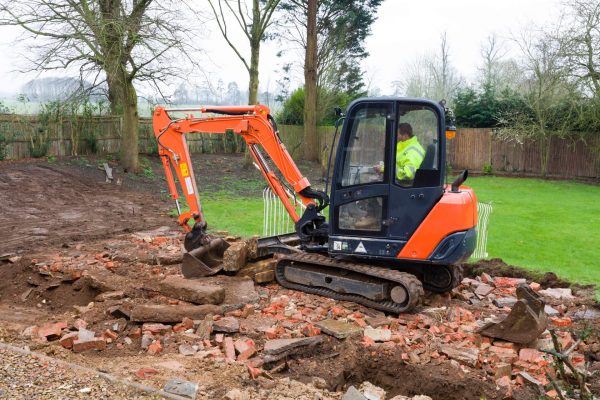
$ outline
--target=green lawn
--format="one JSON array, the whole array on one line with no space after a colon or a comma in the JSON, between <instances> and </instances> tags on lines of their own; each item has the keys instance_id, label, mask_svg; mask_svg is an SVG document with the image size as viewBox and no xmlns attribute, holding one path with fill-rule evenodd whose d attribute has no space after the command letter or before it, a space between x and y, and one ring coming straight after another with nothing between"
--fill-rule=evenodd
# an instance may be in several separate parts
<instances>
[{"instance_id":1,"label":"green lawn","mask_svg":"<svg viewBox=\"0 0 600 400\"><path fill-rule=\"evenodd\" d=\"M507 263L540 272L551 271L573 282L600 285L600 186L589 185L565 181L550 181L535 179L491 177L470 177L466 183L475 189L479 201L492 202L493 208L489 225L488 250L490 258L501 258ZM201 196L204 212L212 230L226 230L233 234L245 236L262 234L263 218L263 207L261 197L240 198L235 195L235 187L225 191Z\"/></svg>"},{"instance_id":2,"label":"green lawn","mask_svg":"<svg viewBox=\"0 0 600 400\"><path fill-rule=\"evenodd\" d=\"M489 223L488 252L490 257L498 257L510 264L541 272L551 271L573 282L600 284L600 186L589 185L565 181L493 177L468 178L467 184L474 188L479 201L492 202L493 208Z\"/></svg>"}]
</instances>

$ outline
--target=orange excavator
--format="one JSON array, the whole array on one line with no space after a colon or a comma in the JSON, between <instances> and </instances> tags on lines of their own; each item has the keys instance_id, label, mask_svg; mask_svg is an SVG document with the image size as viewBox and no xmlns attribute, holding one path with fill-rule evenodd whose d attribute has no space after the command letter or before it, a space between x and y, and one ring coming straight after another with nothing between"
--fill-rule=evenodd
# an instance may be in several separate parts
<instances>
[{"instance_id":1,"label":"orange excavator","mask_svg":"<svg viewBox=\"0 0 600 400\"><path fill-rule=\"evenodd\" d=\"M180 109L155 108L153 115L153 127L171 195L176 202L180 225L185 229L183 273L187 277L213 275L228 244L222 239L209 236L201 206L186 137L190 133L232 133L243 138L251 155L273 193L279 198L294 223L295 232L258 239L258 255L276 255L275 279L284 287L358 303L387 312L398 313L412 310L419 302L425 290L447 293L461 281L461 271L457 264L470 256L476 245L477 203L473 190L462 185L468 176L466 170L450 185L446 184L446 139L455 133L449 111L441 104L425 99L383 97L359 99L350 104L345 115L338 110L342 127L339 139L334 135L329 162L333 174L324 191L316 190L299 170L280 138L276 123L267 106L221 106ZM406 151L397 132L400 126L411 126L413 149L419 162L401 175L397 172ZM181 212L173 170L179 182L190 211ZM303 204L304 212L298 212L297 203Z\"/></svg>"}]
</instances>

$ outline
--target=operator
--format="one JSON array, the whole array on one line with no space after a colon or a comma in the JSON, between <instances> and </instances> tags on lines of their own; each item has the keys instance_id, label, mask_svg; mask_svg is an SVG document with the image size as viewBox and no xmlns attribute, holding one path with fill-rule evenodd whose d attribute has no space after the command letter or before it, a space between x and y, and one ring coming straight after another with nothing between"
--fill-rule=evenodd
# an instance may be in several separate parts
<instances>
[{"instance_id":1,"label":"operator","mask_svg":"<svg viewBox=\"0 0 600 400\"><path fill-rule=\"evenodd\" d=\"M414 136L412 126L408 123L399 123L397 130L396 161L396 180L403 182L410 182L414 179L416 171L420 166L423 161L425 155L425 151L419 142L417 137ZM378 173L383 173L384 168L382 163L374 168Z\"/></svg>"}]
</instances>

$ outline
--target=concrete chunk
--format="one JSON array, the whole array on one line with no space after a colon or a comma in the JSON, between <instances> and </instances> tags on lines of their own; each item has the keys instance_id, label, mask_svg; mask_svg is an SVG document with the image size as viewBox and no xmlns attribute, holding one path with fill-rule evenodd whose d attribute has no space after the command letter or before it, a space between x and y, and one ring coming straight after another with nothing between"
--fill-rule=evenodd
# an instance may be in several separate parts
<instances>
[{"instance_id":1,"label":"concrete chunk","mask_svg":"<svg viewBox=\"0 0 600 400\"><path fill-rule=\"evenodd\" d=\"M222 287L214 285L208 285L202 280L194 280L176 276L169 276L159 283L160 290L164 295L185 301L197 304L221 304L225 297L225 291Z\"/></svg>"},{"instance_id":2,"label":"concrete chunk","mask_svg":"<svg viewBox=\"0 0 600 400\"><path fill-rule=\"evenodd\" d=\"M208 314L222 314L224 309L220 306L209 304L203 305L137 305L132 308L130 315L131 320L135 322L151 322L174 323L179 323L186 317L192 319L202 319Z\"/></svg>"},{"instance_id":3,"label":"concrete chunk","mask_svg":"<svg viewBox=\"0 0 600 400\"><path fill-rule=\"evenodd\" d=\"M217 332L234 333L239 331L239 322L237 318L233 317L225 317L219 320L214 321L212 325L213 331Z\"/></svg>"},{"instance_id":4,"label":"concrete chunk","mask_svg":"<svg viewBox=\"0 0 600 400\"><path fill-rule=\"evenodd\" d=\"M359 335L363 332L362 328L354 324L336 320L328 319L330 320L325 320L318 323L316 325L323 332L339 339L344 339L355 335Z\"/></svg>"},{"instance_id":5,"label":"concrete chunk","mask_svg":"<svg viewBox=\"0 0 600 400\"><path fill-rule=\"evenodd\" d=\"M300 338L290 339L280 339L270 340L265 342L264 349L264 353L268 355L274 355L282 353L287 351L293 349L310 345L314 345L319 343L323 341L324 337L321 335L316 336Z\"/></svg>"},{"instance_id":6,"label":"concrete chunk","mask_svg":"<svg viewBox=\"0 0 600 400\"><path fill-rule=\"evenodd\" d=\"M447 345L440 348L440 352L447 355L450 358L463 363L469 366L473 367L477 367L479 354L479 350L474 348L455 348Z\"/></svg>"},{"instance_id":7,"label":"concrete chunk","mask_svg":"<svg viewBox=\"0 0 600 400\"><path fill-rule=\"evenodd\" d=\"M368 327L364 329L364 336L368 337L374 341L377 342L383 342L391 340L391 330L387 329L376 329Z\"/></svg>"},{"instance_id":8,"label":"concrete chunk","mask_svg":"<svg viewBox=\"0 0 600 400\"><path fill-rule=\"evenodd\" d=\"M198 384L193 382L187 381L180 379L171 379L165 384L164 389L165 392L169 393L186 398L192 399L196 399L197 392L198 388Z\"/></svg>"}]
</instances>

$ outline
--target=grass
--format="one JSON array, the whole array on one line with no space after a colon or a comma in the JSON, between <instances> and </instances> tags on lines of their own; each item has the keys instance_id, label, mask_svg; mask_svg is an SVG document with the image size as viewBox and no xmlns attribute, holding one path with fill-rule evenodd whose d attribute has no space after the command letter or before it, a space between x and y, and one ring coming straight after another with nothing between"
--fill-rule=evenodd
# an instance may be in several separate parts
<instances>
[{"instance_id":1,"label":"grass","mask_svg":"<svg viewBox=\"0 0 600 400\"><path fill-rule=\"evenodd\" d=\"M534 271L543 272L551 271L575 283L600 285L600 186L589 185L567 181L555 181L487 176L469 178L467 183L475 189L479 201L493 203L493 211L490 218L487 250L490 258L501 258L507 263ZM239 197L235 194L255 188L256 182L237 182L233 179L225 191L200 194L203 209L211 230L225 230L232 234L244 236L262 234L263 212L262 198L255 196Z\"/></svg>"},{"instance_id":2,"label":"grass","mask_svg":"<svg viewBox=\"0 0 600 400\"><path fill-rule=\"evenodd\" d=\"M492 202L493 210L490 218L488 240L488 252L490 257L498 257L510 264L541 272L551 271L573 282L600 285L600 191L600 187L567 181L551 181L535 179L492 177L477 177L468 179L468 185L474 188L479 201Z\"/></svg>"}]
</instances>

